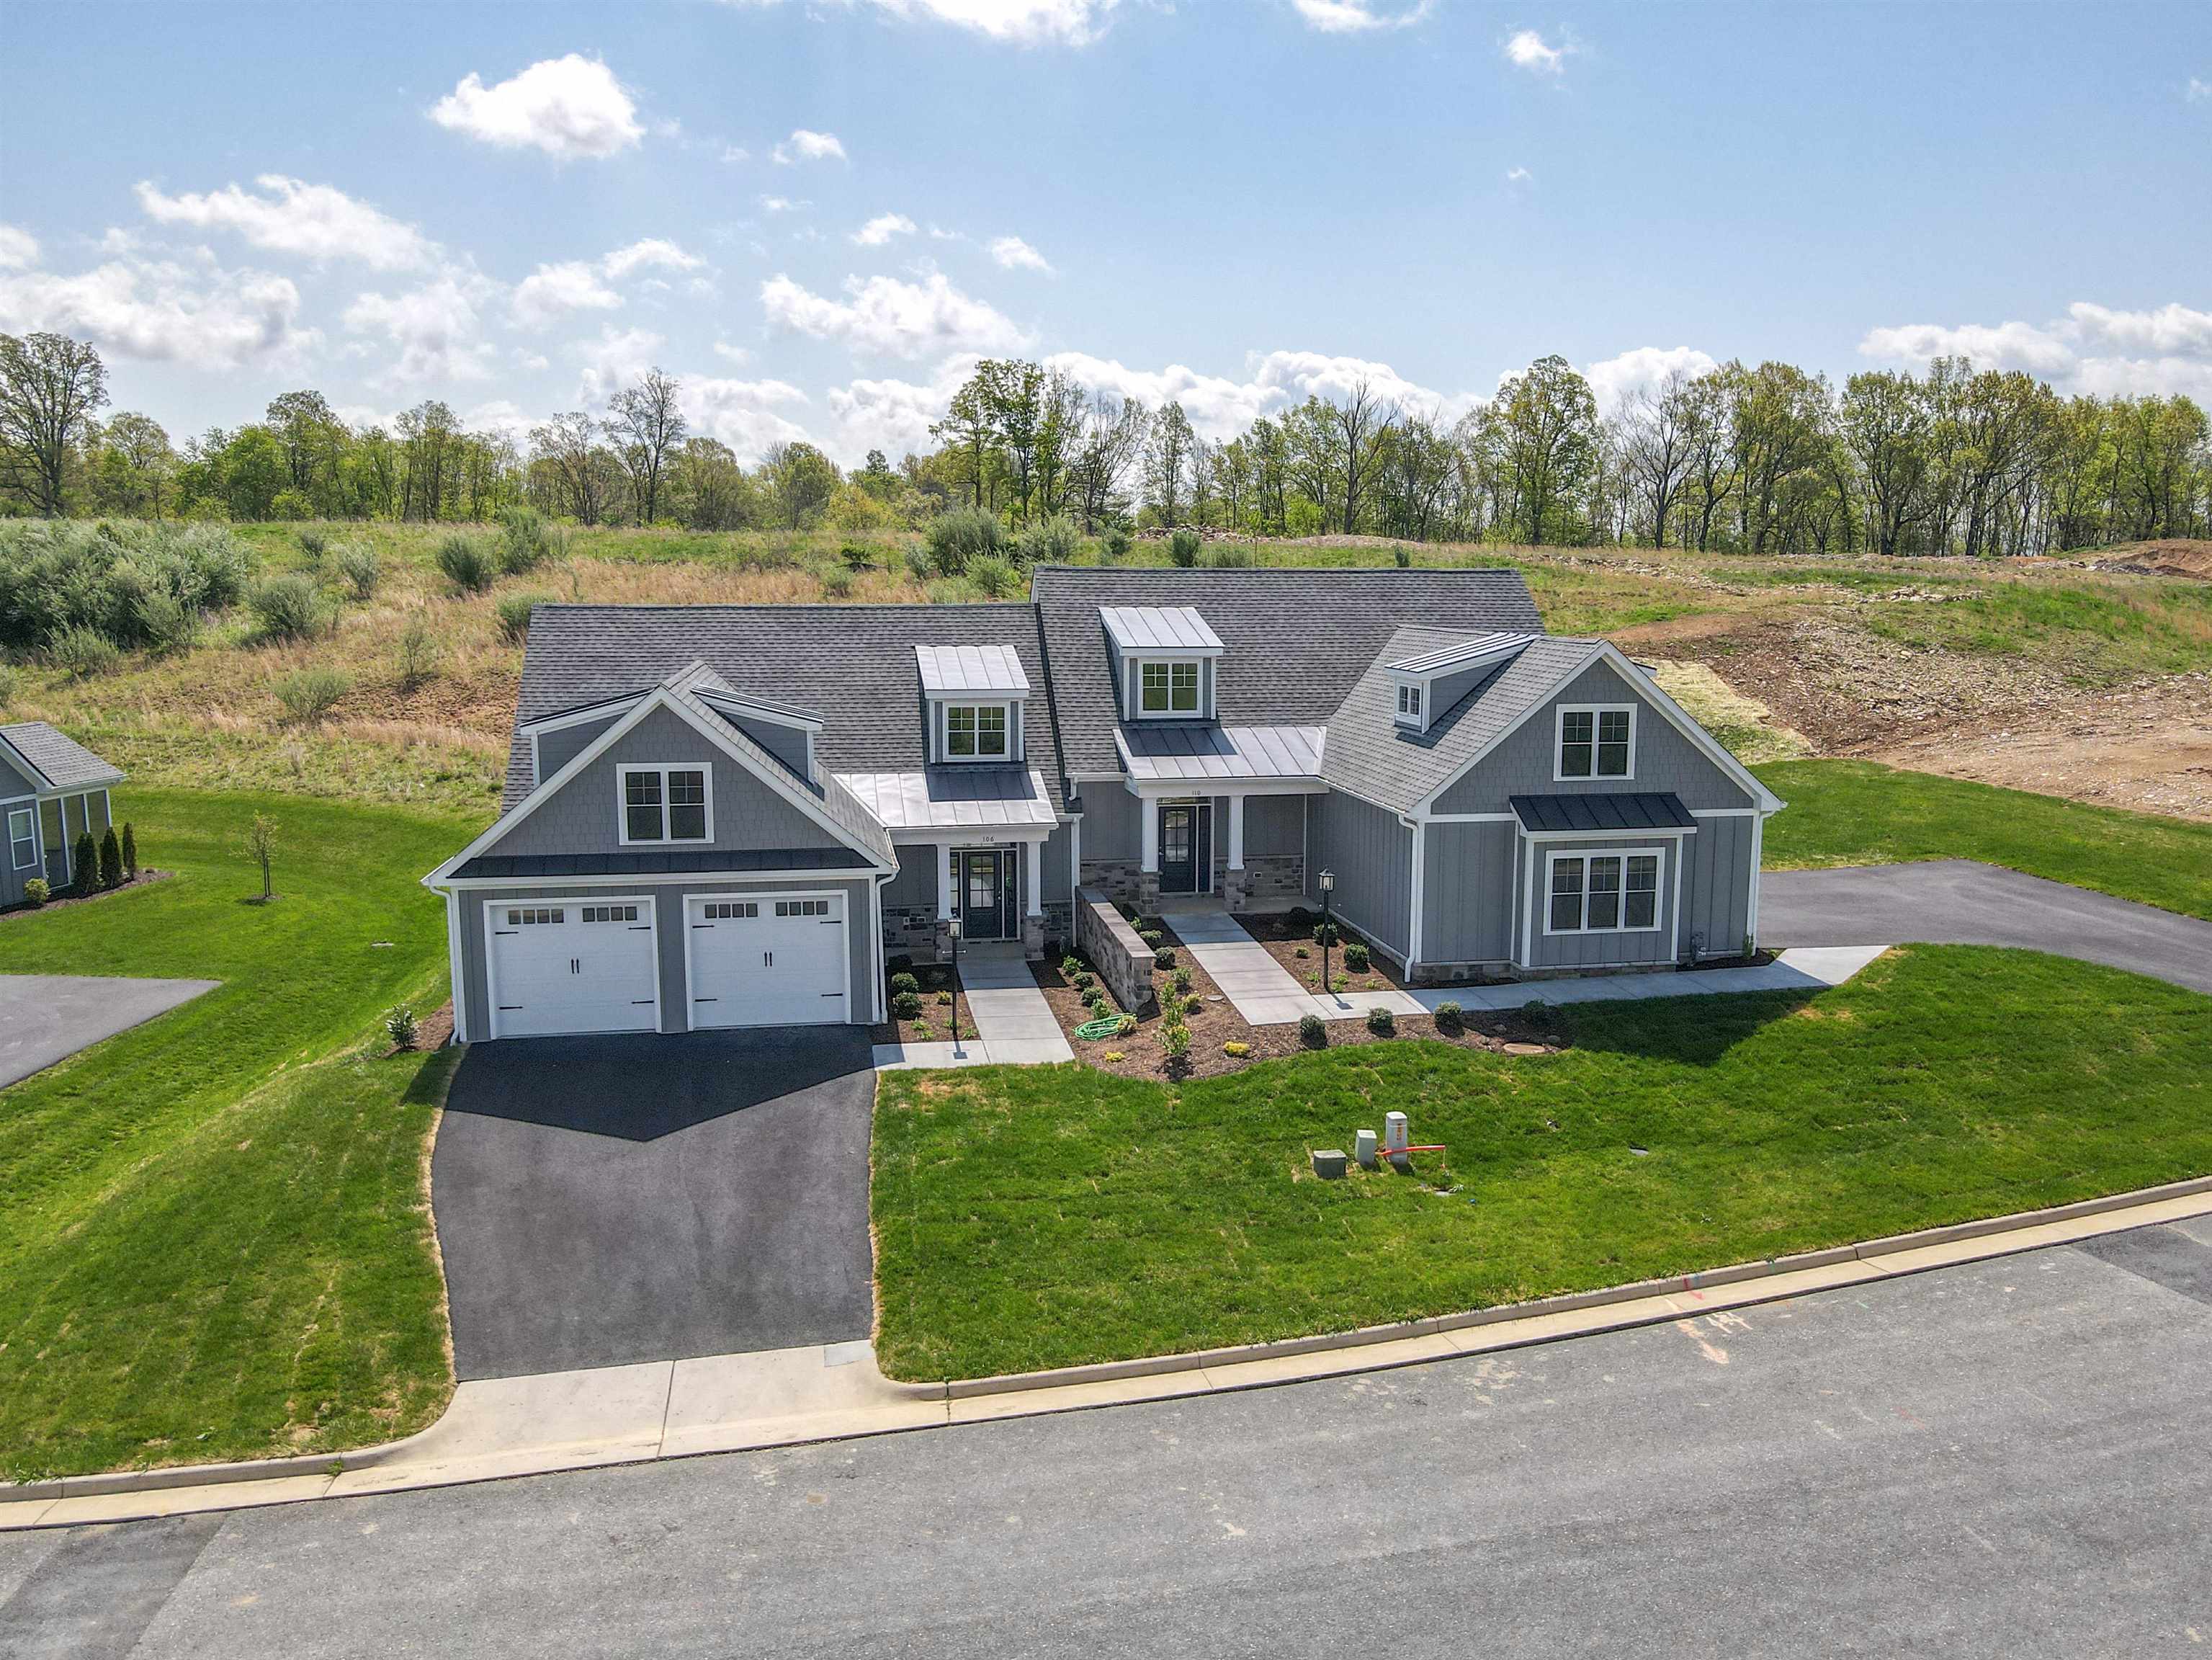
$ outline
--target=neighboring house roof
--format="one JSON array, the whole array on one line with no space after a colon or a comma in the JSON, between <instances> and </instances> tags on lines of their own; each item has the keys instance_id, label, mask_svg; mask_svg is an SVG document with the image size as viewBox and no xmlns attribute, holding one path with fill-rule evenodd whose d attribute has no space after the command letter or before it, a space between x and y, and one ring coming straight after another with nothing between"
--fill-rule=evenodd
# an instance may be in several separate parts
<instances>
[{"instance_id":1,"label":"neighboring house roof","mask_svg":"<svg viewBox=\"0 0 2212 1660\"><path fill-rule=\"evenodd\" d=\"M1149 649L1217 654L1225 648L1195 606L1104 605L1099 611L1101 623L1119 648L1126 654Z\"/></svg>"},{"instance_id":2,"label":"neighboring house roof","mask_svg":"<svg viewBox=\"0 0 2212 1660\"><path fill-rule=\"evenodd\" d=\"M1116 737L1117 752L1129 777L1142 781L1166 780L1311 778L1319 775L1325 733L1320 727L1218 727L1209 724L1175 724L1162 726L1135 725L1121 727Z\"/></svg>"},{"instance_id":3,"label":"neighboring house roof","mask_svg":"<svg viewBox=\"0 0 2212 1660\"><path fill-rule=\"evenodd\" d=\"M482 854L462 864L449 874L457 879L510 879L576 876L676 874L754 870L868 869L865 857L848 848L819 848L744 851L707 849L513 855Z\"/></svg>"},{"instance_id":4,"label":"neighboring house roof","mask_svg":"<svg viewBox=\"0 0 2212 1660\"><path fill-rule=\"evenodd\" d=\"M837 775L839 783L890 829L950 828L1054 824L1058 821L1048 788L1040 773L1012 767L936 767L925 771Z\"/></svg>"},{"instance_id":5,"label":"neighboring house roof","mask_svg":"<svg viewBox=\"0 0 2212 1660\"><path fill-rule=\"evenodd\" d=\"M1018 654L1011 647L998 644L940 647L918 644L914 648L924 690L931 693L1000 691L1027 694L1030 689Z\"/></svg>"},{"instance_id":6,"label":"neighboring house roof","mask_svg":"<svg viewBox=\"0 0 2212 1660\"><path fill-rule=\"evenodd\" d=\"M1541 632L1541 621L1520 573L1511 569L1180 569L1044 566L1033 576L1066 769L1073 775L1114 775L1124 770L1115 740L1119 714L1103 611L1115 607L1195 610L1225 648L1217 665L1216 711L1224 726L1316 727L1326 724L1400 628L1424 622L1452 631L1451 639L1492 631ZM1377 701L1386 727L1389 712Z\"/></svg>"},{"instance_id":7,"label":"neighboring house roof","mask_svg":"<svg viewBox=\"0 0 2212 1660\"><path fill-rule=\"evenodd\" d=\"M928 740L915 645L1003 647L1011 651L1032 687L1045 684L1045 659L1036 611L1029 605L844 605L630 606L540 605L532 615L503 804L511 809L534 787L526 722L638 694L701 662L737 697L805 713L821 722L816 752L823 775L921 771L928 763ZM1049 717L1024 721L1026 763L1042 774L1056 812L1062 767Z\"/></svg>"},{"instance_id":8,"label":"neighboring house roof","mask_svg":"<svg viewBox=\"0 0 2212 1660\"><path fill-rule=\"evenodd\" d=\"M1449 708L1431 711L1428 731L1419 733L1395 725L1391 664L1442 651L1475 637L1433 628L1400 629L1387 641L1328 721L1322 776L1327 782L1382 807L1406 812L1455 775L1466 763L1602 651L1601 641L1536 635Z\"/></svg>"},{"instance_id":9,"label":"neighboring house roof","mask_svg":"<svg viewBox=\"0 0 2212 1660\"><path fill-rule=\"evenodd\" d=\"M1695 818L1673 793L1624 793L1510 796L1510 805L1523 828L1534 832L1632 831L1696 828Z\"/></svg>"},{"instance_id":10,"label":"neighboring house roof","mask_svg":"<svg viewBox=\"0 0 2212 1660\"><path fill-rule=\"evenodd\" d=\"M124 781L125 774L43 721L0 724L0 739L23 762L33 781L42 780L41 791L95 788Z\"/></svg>"}]
</instances>

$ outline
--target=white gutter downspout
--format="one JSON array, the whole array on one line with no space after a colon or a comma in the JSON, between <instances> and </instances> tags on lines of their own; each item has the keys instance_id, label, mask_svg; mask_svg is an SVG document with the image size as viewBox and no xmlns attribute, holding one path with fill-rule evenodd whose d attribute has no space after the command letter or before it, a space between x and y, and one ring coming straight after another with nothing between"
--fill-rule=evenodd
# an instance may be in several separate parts
<instances>
[{"instance_id":1,"label":"white gutter downspout","mask_svg":"<svg viewBox=\"0 0 2212 1660\"><path fill-rule=\"evenodd\" d=\"M1410 981L1416 977L1416 970L1422 955L1425 873L1425 825L1422 819L1401 816L1400 822L1410 829L1413 836L1411 865L1409 927L1405 976Z\"/></svg>"}]
</instances>

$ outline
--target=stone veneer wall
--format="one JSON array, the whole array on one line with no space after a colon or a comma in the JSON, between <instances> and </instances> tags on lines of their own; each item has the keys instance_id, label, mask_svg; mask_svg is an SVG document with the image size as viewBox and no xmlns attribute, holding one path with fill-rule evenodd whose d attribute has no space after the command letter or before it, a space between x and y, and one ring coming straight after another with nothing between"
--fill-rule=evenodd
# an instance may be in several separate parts
<instances>
[{"instance_id":1,"label":"stone veneer wall","mask_svg":"<svg viewBox=\"0 0 2212 1660\"><path fill-rule=\"evenodd\" d=\"M1214 892L1232 914L1262 901L1302 902L1304 890L1304 860L1301 854L1249 857L1243 871L1228 871L1224 860L1216 862ZM1083 868L1084 885L1108 896L1116 903L1132 903L1146 915L1156 915L1161 897L1157 873L1142 873L1136 860L1085 860Z\"/></svg>"},{"instance_id":2,"label":"stone veneer wall","mask_svg":"<svg viewBox=\"0 0 2212 1660\"><path fill-rule=\"evenodd\" d=\"M1102 890L1086 885L1077 893L1073 916L1076 948L1091 962L1121 1009L1142 1015L1152 1005L1155 955L1115 909L1114 903Z\"/></svg>"}]
</instances>

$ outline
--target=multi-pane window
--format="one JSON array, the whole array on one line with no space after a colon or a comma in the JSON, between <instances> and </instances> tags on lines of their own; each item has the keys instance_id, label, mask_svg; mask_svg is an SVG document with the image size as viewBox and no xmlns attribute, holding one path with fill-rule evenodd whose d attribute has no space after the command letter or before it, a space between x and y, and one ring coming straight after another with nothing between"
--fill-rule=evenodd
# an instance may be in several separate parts
<instances>
[{"instance_id":1,"label":"multi-pane window","mask_svg":"<svg viewBox=\"0 0 2212 1660\"><path fill-rule=\"evenodd\" d=\"M8 817L8 832L12 865L15 869L27 868L38 862L39 854L35 812L31 807L10 809Z\"/></svg>"},{"instance_id":2,"label":"multi-pane window","mask_svg":"<svg viewBox=\"0 0 2212 1660\"><path fill-rule=\"evenodd\" d=\"M1552 933L1647 930L1658 927L1658 854L1555 855L1552 860L1547 931Z\"/></svg>"},{"instance_id":3,"label":"multi-pane window","mask_svg":"<svg viewBox=\"0 0 2212 1660\"><path fill-rule=\"evenodd\" d=\"M1633 712L1630 708L1562 708L1559 712L1558 776L1562 779L1589 778L1626 778L1632 775Z\"/></svg>"},{"instance_id":4,"label":"multi-pane window","mask_svg":"<svg viewBox=\"0 0 2212 1660\"><path fill-rule=\"evenodd\" d=\"M945 709L945 739L947 757L957 759L1006 758L1009 753L1008 710L1003 706L948 705Z\"/></svg>"},{"instance_id":5,"label":"multi-pane window","mask_svg":"<svg viewBox=\"0 0 2212 1660\"><path fill-rule=\"evenodd\" d=\"M830 909L830 901L825 898L780 900L775 902L775 914L778 917L828 916Z\"/></svg>"},{"instance_id":6,"label":"multi-pane window","mask_svg":"<svg viewBox=\"0 0 2212 1660\"><path fill-rule=\"evenodd\" d=\"M507 919L509 927L539 925L560 925L565 922L565 909L559 908L524 908L507 909Z\"/></svg>"},{"instance_id":7,"label":"multi-pane window","mask_svg":"<svg viewBox=\"0 0 2212 1660\"><path fill-rule=\"evenodd\" d=\"M1417 684L1401 684L1397 690L1397 710L1400 720L1418 724L1421 714L1422 688Z\"/></svg>"},{"instance_id":8,"label":"multi-pane window","mask_svg":"<svg viewBox=\"0 0 2212 1660\"><path fill-rule=\"evenodd\" d=\"M635 922L638 916L638 907L635 904L586 906L581 907L581 920L586 923L615 923Z\"/></svg>"},{"instance_id":9,"label":"multi-pane window","mask_svg":"<svg viewBox=\"0 0 2212 1660\"><path fill-rule=\"evenodd\" d=\"M758 902L708 902L702 906L702 915L708 920L738 920L756 919L758 915Z\"/></svg>"},{"instance_id":10,"label":"multi-pane window","mask_svg":"<svg viewBox=\"0 0 2212 1660\"><path fill-rule=\"evenodd\" d=\"M1194 662L1146 662L1140 666L1140 709L1146 714L1197 714L1200 710L1200 666Z\"/></svg>"},{"instance_id":11,"label":"multi-pane window","mask_svg":"<svg viewBox=\"0 0 2212 1660\"><path fill-rule=\"evenodd\" d=\"M707 774L703 769L657 769L624 768L622 772L623 839L626 842L702 842L710 839Z\"/></svg>"}]
</instances>

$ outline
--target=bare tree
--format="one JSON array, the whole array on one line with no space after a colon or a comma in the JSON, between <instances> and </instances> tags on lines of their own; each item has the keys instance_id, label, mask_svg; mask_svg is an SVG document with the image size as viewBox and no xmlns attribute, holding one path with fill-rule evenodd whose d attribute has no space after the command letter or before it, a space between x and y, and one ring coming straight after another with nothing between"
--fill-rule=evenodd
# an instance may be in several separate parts
<instances>
[{"instance_id":1,"label":"bare tree","mask_svg":"<svg viewBox=\"0 0 2212 1660\"><path fill-rule=\"evenodd\" d=\"M531 431L532 461L544 463L552 473L560 505L574 514L579 523L587 526L597 525L601 513L600 473L592 443L593 423L580 411L559 414Z\"/></svg>"},{"instance_id":2,"label":"bare tree","mask_svg":"<svg viewBox=\"0 0 2212 1660\"><path fill-rule=\"evenodd\" d=\"M64 513L68 465L95 411L106 402L106 368L92 344L42 331L21 338L0 333L0 484L23 496L39 514L52 518Z\"/></svg>"},{"instance_id":3,"label":"bare tree","mask_svg":"<svg viewBox=\"0 0 2212 1660\"><path fill-rule=\"evenodd\" d=\"M662 477L670 454L680 447L688 433L688 423L679 406L680 381L654 366L635 385L617 393L611 403L611 417L602 426L629 479L639 524L649 526L655 520Z\"/></svg>"},{"instance_id":4,"label":"bare tree","mask_svg":"<svg viewBox=\"0 0 2212 1660\"><path fill-rule=\"evenodd\" d=\"M1095 534L1101 522L1118 513L1122 481L1146 447L1152 422L1141 403L1102 392L1096 394L1085 415L1071 467L1073 496L1086 534Z\"/></svg>"},{"instance_id":5,"label":"bare tree","mask_svg":"<svg viewBox=\"0 0 2212 1660\"><path fill-rule=\"evenodd\" d=\"M1669 373L1657 387L1643 387L1629 402L1621 419L1620 450L1622 464L1651 524L1654 546L1666 547L1668 519L1690 483L1692 452L1692 377L1678 368Z\"/></svg>"},{"instance_id":6,"label":"bare tree","mask_svg":"<svg viewBox=\"0 0 2212 1660\"><path fill-rule=\"evenodd\" d=\"M1337 432L1339 457L1343 471L1341 502L1343 531L1348 534L1356 531L1364 494L1376 465L1378 452L1399 418L1395 405L1382 403L1364 377L1354 385L1347 401L1329 404Z\"/></svg>"}]
</instances>

